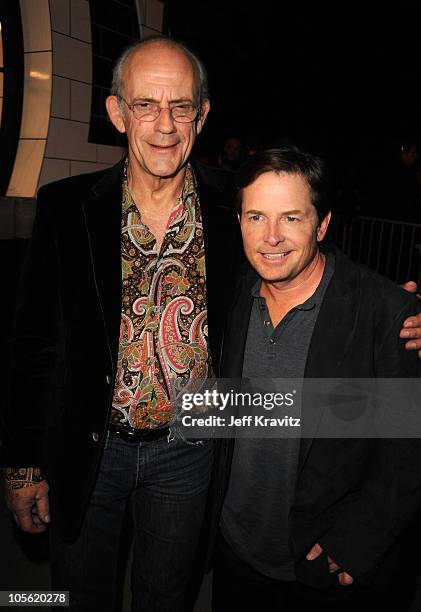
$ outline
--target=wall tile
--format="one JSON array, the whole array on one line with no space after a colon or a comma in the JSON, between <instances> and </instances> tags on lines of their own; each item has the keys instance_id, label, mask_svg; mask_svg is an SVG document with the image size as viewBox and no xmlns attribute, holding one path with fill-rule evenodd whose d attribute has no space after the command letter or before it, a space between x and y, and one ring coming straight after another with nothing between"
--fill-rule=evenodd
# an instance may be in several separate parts
<instances>
[{"instance_id":1,"label":"wall tile","mask_svg":"<svg viewBox=\"0 0 421 612\"><path fill-rule=\"evenodd\" d=\"M84 122L89 123L91 110L91 86L87 84L76 81L71 81L71 119Z\"/></svg>"},{"instance_id":2,"label":"wall tile","mask_svg":"<svg viewBox=\"0 0 421 612\"><path fill-rule=\"evenodd\" d=\"M101 164L97 163L81 162L71 161L71 175L74 176L74 175L87 173L105 169L110 166L107 164Z\"/></svg>"},{"instance_id":3,"label":"wall tile","mask_svg":"<svg viewBox=\"0 0 421 612\"><path fill-rule=\"evenodd\" d=\"M127 153L127 149L122 147L118 147L103 145L97 145L97 161L108 164L112 164L116 163Z\"/></svg>"},{"instance_id":4,"label":"wall tile","mask_svg":"<svg viewBox=\"0 0 421 612\"><path fill-rule=\"evenodd\" d=\"M121 33L126 35L133 40L137 40L139 37L138 18L136 9L133 5L130 7L123 7L120 3L118 6L119 7L117 15L117 31Z\"/></svg>"},{"instance_id":5,"label":"wall tile","mask_svg":"<svg viewBox=\"0 0 421 612\"><path fill-rule=\"evenodd\" d=\"M137 9L138 21L139 23L144 24L146 23L146 8L147 0L136 0L135 3Z\"/></svg>"},{"instance_id":6,"label":"wall tile","mask_svg":"<svg viewBox=\"0 0 421 612\"><path fill-rule=\"evenodd\" d=\"M120 134L114 127L108 118L91 116L90 125L90 133L89 140L98 144L127 147L127 142L125 134Z\"/></svg>"},{"instance_id":7,"label":"wall tile","mask_svg":"<svg viewBox=\"0 0 421 612\"><path fill-rule=\"evenodd\" d=\"M52 82L51 72L52 70L52 63L51 52L44 52L40 53L25 53L24 60L24 93L22 118L20 138L47 138L50 110Z\"/></svg>"},{"instance_id":8,"label":"wall tile","mask_svg":"<svg viewBox=\"0 0 421 612\"><path fill-rule=\"evenodd\" d=\"M50 0L50 9L52 29L55 31L60 32L64 34L70 34L70 0Z\"/></svg>"},{"instance_id":9,"label":"wall tile","mask_svg":"<svg viewBox=\"0 0 421 612\"><path fill-rule=\"evenodd\" d=\"M45 184L70 176L70 160L63 160L53 159L45 157L43 161L41 173L38 188Z\"/></svg>"},{"instance_id":10,"label":"wall tile","mask_svg":"<svg viewBox=\"0 0 421 612\"><path fill-rule=\"evenodd\" d=\"M114 63L114 61L102 57L94 56L95 66L95 73L93 79L93 85L100 86L109 89L111 85L112 79L112 74Z\"/></svg>"},{"instance_id":11,"label":"wall tile","mask_svg":"<svg viewBox=\"0 0 421 612\"><path fill-rule=\"evenodd\" d=\"M159 31L162 31L163 14L164 6L163 2L159 0L146 0L146 24L147 26Z\"/></svg>"},{"instance_id":12,"label":"wall tile","mask_svg":"<svg viewBox=\"0 0 421 612\"><path fill-rule=\"evenodd\" d=\"M129 45L130 41L129 37L123 34L120 34L106 29L102 29L102 38L101 42L102 46L102 56L109 58L114 62L120 55L125 47Z\"/></svg>"},{"instance_id":13,"label":"wall tile","mask_svg":"<svg viewBox=\"0 0 421 612\"><path fill-rule=\"evenodd\" d=\"M51 51L51 25L48 0L20 0L20 4L24 42L24 51Z\"/></svg>"},{"instance_id":14,"label":"wall tile","mask_svg":"<svg viewBox=\"0 0 421 612\"><path fill-rule=\"evenodd\" d=\"M92 67L91 46L87 43L53 32L53 73L60 76L82 81L87 83L91 83L92 77Z\"/></svg>"},{"instance_id":15,"label":"wall tile","mask_svg":"<svg viewBox=\"0 0 421 612\"><path fill-rule=\"evenodd\" d=\"M143 39L141 40L146 39L152 36L155 36L161 33L160 31L156 30L146 26L141 26L141 37Z\"/></svg>"},{"instance_id":16,"label":"wall tile","mask_svg":"<svg viewBox=\"0 0 421 612\"><path fill-rule=\"evenodd\" d=\"M75 160L80 160L96 162L96 145L88 143L88 137L89 125L87 124L55 118L51 118L46 153L47 157Z\"/></svg>"},{"instance_id":17,"label":"wall tile","mask_svg":"<svg viewBox=\"0 0 421 612\"><path fill-rule=\"evenodd\" d=\"M91 25L89 3L84 0L72 0L70 6L70 20L71 25L70 32L71 36L75 37L90 43L91 41Z\"/></svg>"},{"instance_id":18,"label":"wall tile","mask_svg":"<svg viewBox=\"0 0 421 612\"><path fill-rule=\"evenodd\" d=\"M70 81L69 79L57 76L53 76L52 99L52 105L51 112L52 116L69 119L70 115Z\"/></svg>"},{"instance_id":19,"label":"wall tile","mask_svg":"<svg viewBox=\"0 0 421 612\"><path fill-rule=\"evenodd\" d=\"M6 196L27 197L35 197L37 186L43 158L45 146L45 140L20 140L15 161L15 165Z\"/></svg>"}]
</instances>

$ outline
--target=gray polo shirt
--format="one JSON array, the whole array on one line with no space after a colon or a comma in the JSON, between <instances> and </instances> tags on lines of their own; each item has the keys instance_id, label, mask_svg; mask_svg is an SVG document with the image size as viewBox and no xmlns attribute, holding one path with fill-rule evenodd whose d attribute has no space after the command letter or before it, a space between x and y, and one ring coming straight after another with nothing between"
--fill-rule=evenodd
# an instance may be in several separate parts
<instances>
[{"instance_id":1,"label":"gray polo shirt","mask_svg":"<svg viewBox=\"0 0 421 612\"><path fill-rule=\"evenodd\" d=\"M274 439L236 439L230 481L221 516L221 528L223 535L234 551L241 559L263 574L278 580L295 580L293 558L290 543L289 514L294 495L300 439L295 438ZM253 303L246 341L243 369L243 378L303 378L310 342L319 311L325 292L334 272L334 255L329 253L321 281L314 294L304 303L290 310L274 330L271 322L265 299L260 296L260 279L252 289Z\"/></svg>"}]
</instances>

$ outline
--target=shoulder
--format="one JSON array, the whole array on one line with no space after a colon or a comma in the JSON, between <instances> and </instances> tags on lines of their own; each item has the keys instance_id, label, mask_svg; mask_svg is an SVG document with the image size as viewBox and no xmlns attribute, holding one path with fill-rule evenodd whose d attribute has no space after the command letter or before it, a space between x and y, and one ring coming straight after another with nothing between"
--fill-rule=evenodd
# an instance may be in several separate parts
<instances>
[{"instance_id":1,"label":"shoulder","mask_svg":"<svg viewBox=\"0 0 421 612\"><path fill-rule=\"evenodd\" d=\"M335 285L343 288L346 295L347 289L354 289L358 290L361 300L368 313L370 309L371 311L388 315L393 319L401 313L409 312L413 314L419 310L419 302L415 295L404 290L399 285L388 278L361 264L354 262L338 250L335 250Z\"/></svg>"},{"instance_id":2,"label":"shoulder","mask_svg":"<svg viewBox=\"0 0 421 612\"><path fill-rule=\"evenodd\" d=\"M191 164L194 169L196 176L203 184L220 192L226 192L234 187L235 182L233 173L227 171L223 169L206 165L196 160L192 160Z\"/></svg>"},{"instance_id":3,"label":"shoulder","mask_svg":"<svg viewBox=\"0 0 421 612\"><path fill-rule=\"evenodd\" d=\"M202 206L221 206L231 210L233 212L234 208L235 186L235 182L233 174L222 169L207 166L195 160L190 161L195 174L200 199Z\"/></svg>"},{"instance_id":4,"label":"shoulder","mask_svg":"<svg viewBox=\"0 0 421 612\"><path fill-rule=\"evenodd\" d=\"M71 199L74 204L88 197L93 191L97 185L102 185L113 184L121 175L123 164L123 159L120 162L106 169L90 173L81 174L59 180L45 185L40 188L37 195L37 200L38 204L48 205L49 202L55 203Z\"/></svg>"}]
</instances>

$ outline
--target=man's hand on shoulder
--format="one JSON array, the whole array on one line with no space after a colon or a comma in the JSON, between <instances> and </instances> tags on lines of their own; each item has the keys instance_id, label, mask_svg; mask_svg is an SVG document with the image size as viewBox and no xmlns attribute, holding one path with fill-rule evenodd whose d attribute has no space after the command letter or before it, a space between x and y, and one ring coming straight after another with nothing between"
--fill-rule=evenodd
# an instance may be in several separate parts
<instances>
[{"instance_id":1,"label":"man's hand on shoulder","mask_svg":"<svg viewBox=\"0 0 421 612\"><path fill-rule=\"evenodd\" d=\"M34 472L37 473L37 468L22 468L17 470L12 468L6 468L4 471L5 495L6 502L16 521L20 528L26 532L35 534L40 533L46 530L46 525L50 522L48 492L49 490L48 482L41 477L34 476Z\"/></svg>"},{"instance_id":2,"label":"man's hand on shoulder","mask_svg":"<svg viewBox=\"0 0 421 612\"><path fill-rule=\"evenodd\" d=\"M403 327L400 333L400 337L407 340L405 347L409 350L418 350L419 357L421 358L421 312L417 315L411 316L404 321ZM409 281L401 286L402 288L412 293L417 293L417 285L414 281Z\"/></svg>"}]
</instances>

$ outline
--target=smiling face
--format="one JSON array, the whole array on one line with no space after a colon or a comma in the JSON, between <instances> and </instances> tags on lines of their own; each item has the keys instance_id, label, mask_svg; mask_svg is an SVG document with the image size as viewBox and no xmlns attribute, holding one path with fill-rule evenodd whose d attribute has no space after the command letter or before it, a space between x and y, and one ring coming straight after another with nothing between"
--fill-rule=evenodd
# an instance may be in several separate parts
<instances>
[{"instance_id":1,"label":"smiling face","mask_svg":"<svg viewBox=\"0 0 421 612\"><path fill-rule=\"evenodd\" d=\"M242 190L242 211L239 217L245 252L248 260L264 282L283 287L292 287L304 282L308 273L317 258L318 250L318 242L322 240L326 233L330 218L330 213L319 223L316 209L312 203L310 189L305 179L297 174L266 172Z\"/></svg>"},{"instance_id":2,"label":"smiling face","mask_svg":"<svg viewBox=\"0 0 421 612\"><path fill-rule=\"evenodd\" d=\"M152 177L169 178L177 175L186 164L197 135L202 129L209 107L209 101L205 100L202 106L202 112L198 119L191 123L178 123L173 120L168 109L180 102L196 103L196 92L197 86L195 82L193 68L187 56L178 49L162 43L155 43L142 48L129 57L123 69L123 79L124 87L121 93L128 104L143 101L156 102L162 109L158 117L153 121L148 122L135 119L130 109L122 101L123 107L116 96L110 96L107 100L107 108L111 121L120 132L126 132L129 146L129 161L132 167L135 163L137 170Z\"/></svg>"}]
</instances>

